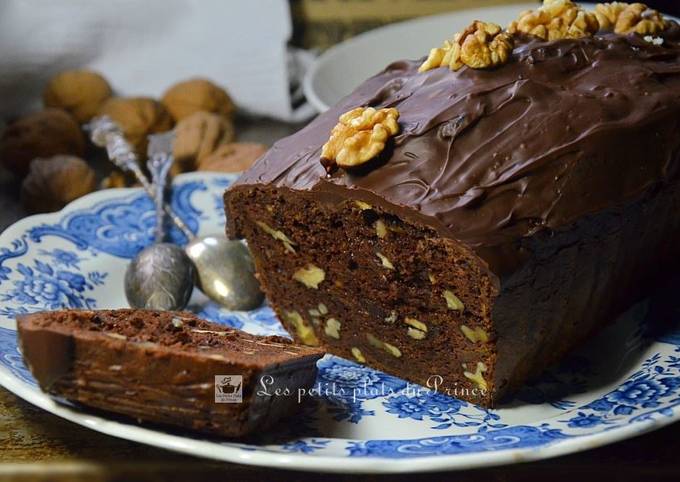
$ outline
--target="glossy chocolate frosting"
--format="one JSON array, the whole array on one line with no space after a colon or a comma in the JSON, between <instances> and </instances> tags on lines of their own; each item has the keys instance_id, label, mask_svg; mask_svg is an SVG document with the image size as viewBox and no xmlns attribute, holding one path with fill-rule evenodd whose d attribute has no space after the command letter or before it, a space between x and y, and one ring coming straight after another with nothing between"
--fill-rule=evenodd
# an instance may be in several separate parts
<instances>
[{"instance_id":1,"label":"glossy chocolate frosting","mask_svg":"<svg viewBox=\"0 0 680 482\"><path fill-rule=\"evenodd\" d=\"M545 42L531 37L517 38L510 62L492 70L438 68L422 73L416 72L421 61L398 61L362 84L351 94L299 132L280 141L241 178L235 186L266 184L301 191L312 196L363 199L400 215L415 217L435 228L441 235L459 240L481 253L490 247L504 245L542 230L564 227L581 216L637 199L678 175L680 135L680 32L675 24L661 36L663 43L658 46L636 34L625 36L603 32L593 37ZM340 114L358 106L397 107L401 131L380 157L356 171L338 170L328 177L320 161L320 152Z\"/></svg>"}]
</instances>

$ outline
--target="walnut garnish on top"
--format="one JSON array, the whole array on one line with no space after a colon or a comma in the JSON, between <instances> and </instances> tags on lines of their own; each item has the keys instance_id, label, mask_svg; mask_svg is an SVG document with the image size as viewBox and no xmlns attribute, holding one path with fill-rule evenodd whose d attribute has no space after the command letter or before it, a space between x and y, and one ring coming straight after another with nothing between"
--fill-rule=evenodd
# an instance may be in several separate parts
<instances>
[{"instance_id":1,"label":"walnut garnish on top","mask_svg":"<svg viewBox=\"0 0 680 482\"><path fill-rule=\"evenodd\" d=\"M419 68L420 73L437 67L448 66L451 70L456 71L464 65L477 69L492 67L505 63L511 54L513 46L512 38L496 24L479 21L475 21L463 31L455 34L452 40L446 40L442 47L432 49L424 63Z\"/></svg>"},{"instance_id":2,"label":"walnut garnish on top","mask_svg":"<svg viewBox=\"0 0 680 482\"><path fill-rule=\"evenodd\" d=\"M612 2L610 3L601 3L596 5L595 12L601 30L613 31L619 34L636 33L644 35L657 33L666 29L668 24L661 14L657 11L649 8L643 3L638 3Z\"/></svg>"},{"instance_id":3,"label":"walnut garnish on top","mask_svg":"<svg viewBox=\"0 0 680 482\"><path fill-rule=\"evenodd\" d=\"M556 40L566 38L579 38L589 36L597 32L599 28L598 20L594 13L585 11L581 7L569 0L544 0L543 6L536 10L529 10L521 13L518 19L512 22L508 27L508 31L513 34L518 33L530 34L545 40Z\"/></svg>"},{"instance_id":4,"label":"walnut garnish on top","mask_svg":"<svg viewBox=\"0 0 680 482\"><path fill-rule=\"evenodd\" d=\"M333 128L329 140L322 146L321 161L327 171L331 171L336 165L343 168L354 167L365 163L374 158L383 150L388 139L399 132L399 126L397 122L399 115L397 108L386 108L376 109L372 107L359 107L340 115L338 124Z\"/></svg>"}]
</instances>

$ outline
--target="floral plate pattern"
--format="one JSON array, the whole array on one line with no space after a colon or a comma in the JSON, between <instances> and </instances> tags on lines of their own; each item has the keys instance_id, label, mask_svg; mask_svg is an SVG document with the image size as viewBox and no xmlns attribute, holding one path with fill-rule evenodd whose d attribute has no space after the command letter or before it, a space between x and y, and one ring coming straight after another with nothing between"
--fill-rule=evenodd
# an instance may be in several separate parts
<instances>
[{"instance_id":1,"label":"floral plate pattern","mask_svg":"<svg viewBox=\"0 0 680 482\"><path fill-rule=\"evenodd\" d=\"M177 451L220 460L266 466L341 472L400 472L457 469L539 459L591 448L645 432L680 419L680 311L659 310L656 298L635 306L584 347L496 410L487 410L337 357L327 356L319 362L319 376L313 392L302 397L302 416L272 433L243 441L220 441L180 432L163 431L120 419L107 419L41 393L23 362L16 343L14 316L18 314L65 307L84 308L113 308L127 306L123 291L123 274L128 261L153 240L153 205L139 189L99 191L77 201L58 213L34 216L18 222L0 235L0 384L26 400L57 415L103 433ZM222 174L191 173L178 176L173 187L172 206L196 234L217 233L223 229L222 193L236 177ZM267 305L250 312L228 312L195 293L189 308L207 319L253 333L287 335ZM180 232L171 230L171 239L180 244L186 241Z\"/></svg>"}]
</instances>

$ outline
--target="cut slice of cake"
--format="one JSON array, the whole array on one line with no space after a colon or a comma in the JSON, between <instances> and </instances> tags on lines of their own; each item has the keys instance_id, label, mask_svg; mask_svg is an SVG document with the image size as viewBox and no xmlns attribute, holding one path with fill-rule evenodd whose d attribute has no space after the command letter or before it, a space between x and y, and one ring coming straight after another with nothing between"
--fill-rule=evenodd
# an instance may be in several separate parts
<instances>
[{"instance_id":1,"label":"cut slice of cake","mask_svg":"<svg viewBox=\"0 0 680 482\"><path fill-rule=\"evenodd\" d=\"M680 28L653 12L622 31L616 21L598 31L597 16L566 0L552 0L536 15L529 13L506 30L478 21L421 60L395 62L297 133L277 143L225 193L229 236L247 239L265 292L284 325L299 341L475 403L490 406L578 344L636 300L659 279L678 268L680 242ZM547 22L527 29L530 19Z\"/></svg>"},{"instance_id":2,"label":"cut slice of cake","mask_svg":"<svg viewBox=\"0 0 680 482\"><path fill-rule=\"evenodd\" d=\"M286 338L256 336L203 320L189 313L121 309L96 311L72 310L37 313L18 317L19 344L26 362L43 391L92 407L132 417L138 420L167 424L221 436L236 437L269 427L278 421L295 413L299 409L298 389L309 390L316 378L316 362L323 354L320 350L296 345ZM287 390L289 395L273 395L278 389L280 394Z\"/></svg>"}]
</instances>

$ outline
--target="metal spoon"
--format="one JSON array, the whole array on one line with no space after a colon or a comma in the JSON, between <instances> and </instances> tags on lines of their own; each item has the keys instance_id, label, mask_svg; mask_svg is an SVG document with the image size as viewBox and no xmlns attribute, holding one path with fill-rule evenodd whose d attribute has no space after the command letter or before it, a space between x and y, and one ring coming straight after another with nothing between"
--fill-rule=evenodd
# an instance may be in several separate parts
<instances>
[{"instance_id":1,"label":"metal spoon","mask_svg":"<svg viewBox=\"0 0 680 482\"><path fill-rule=\"evenodd\" d=\"M165 235L164 222L164 196L168 173L173 161L172 156L168 154L172 146L173 132L150 136L148 152L149 159L147 164L152 176L152 181L155 192L154 198L156 210L155 243L140 252L127 267L125 278L125 290L128 301L132 307L162 310L180 310L186 307L191 296L196 275L194 265L183 250L174 244L164 242Z\"/></svg>"},{"instance_id":2,"label":"metal spoon","mask_svg":"<svg viewBox=\"0 0 680 482\"><path fill-rule=\"evenodd\" d=\"M184 251L193 262L197 271L197 285L207 296L228 309L235 310L249 310L257 307L262 303L264 296L255 277L255 268L247 248L242 242L229 240L223 235L211 235L197 238L167 203L164 208L171 220L190 239ZM156 193L137 163L137 157L129 143L125 139L119 127L109 118L104 116L93 119L87 127L91 134L92 141L98 146L106 147L109 157L119 168L133 173L145 190L153 197Z\"/></svg>"}]
</instances>

